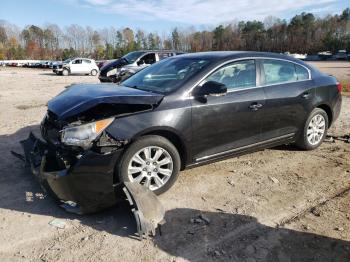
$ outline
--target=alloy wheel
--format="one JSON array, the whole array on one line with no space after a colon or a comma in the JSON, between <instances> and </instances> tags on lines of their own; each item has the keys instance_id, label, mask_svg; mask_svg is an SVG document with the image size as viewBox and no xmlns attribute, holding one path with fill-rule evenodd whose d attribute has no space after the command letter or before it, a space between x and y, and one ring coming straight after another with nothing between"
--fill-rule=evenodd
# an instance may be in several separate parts
<instances>
[{"instance_id":1,"label":"alloy wheel","mask_svg":"<svg viewBox=\"0 0 350 262\"><path fill-rule=\"evenodd\" d=\"M136 182L141 184L153 191L158 189L162 187L167 183L171 176L173 172L173 160L171 156L168 151L163 148L156 146L148 146L138 151L131 159L128 166L128 177L131 182Z\"/></svg>"},{"instance_id":2,"label":"alloy wheel","mask_svg":"<svg viewBox=\"0 0 350 262\"><path fill-rule=\"evenodd\" d=\"M325 132L326 128L326 122L324 116L323 116L320 114L316 114L316 115L312 117L311 121L309 123L307 130L307 139L310 144L314 146L315 145L319 144L321 142Z\"/></svg>"}]
</instances>

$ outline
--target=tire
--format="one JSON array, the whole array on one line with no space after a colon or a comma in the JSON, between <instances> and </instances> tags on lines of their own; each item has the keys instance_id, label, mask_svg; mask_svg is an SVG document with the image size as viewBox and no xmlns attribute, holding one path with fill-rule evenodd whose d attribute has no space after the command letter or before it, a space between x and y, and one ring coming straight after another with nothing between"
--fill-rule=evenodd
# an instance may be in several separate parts
<instances>
[{"instance_id":1,"label":"tire","mask_svg":"<svg viewBox=\"0 0 350 262\"><path fill-rule=\"evenodd\" d=\"M63 69L62 72L63 77L64 76L68 76L69 75L69 71L67 69Z\"/></svg>"},{"instance_id":2,"label":"tire","mask_svg":"<svg viewBox=\"0 0 350 262\"><path fill-rule=\"evenodd\" d=\"M92 76L96 76L97 75L97 71L98 70L95 69L91 70L91 74Z\"/></svg>"},{"instance_id":3,"label":"tire","mask_svg":"<svg viewBox=\"0 0 350 262\"><path fill-rule=\"evenodd\" d=\"M134 142L127 148L122 157L117 170L120 181L137 182L146 186L148 183L148 188L158 195L165 192L175 183L180 171L181 162L179 154L175 146L168 140L160 136L150 135L142 137ZM162 153L157 160L151 160L147 161L147 157L144 153L146 149L150 149L151 158L155 159L157 152ZM159 171L161 168L163 172L166 171L169 175L164 175ZM134 173L129 173L129 167L132 167ZM161 165L170 160L173 162L171 163ZM137 154L140 158L136 158L139 162L134 161ZM160 181L164 184L159 185ZM136 173L135 170L139 170ZM158 183L155 183L157 179ZM156 175L158 179L155 178ZM157 171L159 172L152 172Z\"/></svg>"},{"instance_id":4,"label":"tire","mask_svg":"<svg viewBox=\"0 0 350 262\"><path fill-rule=\"evenodd\" d=\"M306 121L303 129L299 139L296 144L300 148L304 150L313 150L319 147L322 143L327 134L327 130L329 125L329 121L327 113L323 110L319 108L315 108L310 114L307 120ZM314 121L316 127L318 122L317 119L323 119L318 126L317 129L314 129L311 122ZM322 128L323 132L324 133L317 132L314 130L319 130L319 132ZM318 134L315 137L314 134ZM323 120L323 124L321 124L322 122ZM314 142L313 140L314 137Z\"/></svg>"}]
</instances>

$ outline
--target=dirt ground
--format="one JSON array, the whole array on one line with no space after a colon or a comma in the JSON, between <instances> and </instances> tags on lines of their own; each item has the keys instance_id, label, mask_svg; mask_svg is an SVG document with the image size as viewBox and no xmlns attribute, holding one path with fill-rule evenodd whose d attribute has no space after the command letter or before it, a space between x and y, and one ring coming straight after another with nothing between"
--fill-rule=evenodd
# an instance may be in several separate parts
<instances>
[{"instance_id":1,"label":"dirt ground","mask_svg":"<svg viewBox=\"0 0 350 262\"><path fill-rule=\"evenodd\" d=\"M140 241L135 238L135 224L127 206L123 205L96 214L83 216L68 214L55 205L49 196L45 196L37 183L28 171L24 170L22 162L11 155L10 150L21 152L18 142L27 136L30 130L37 130L45 111L47 101L63 90L65 86L79 82L98 83L97 77L87 76L56 76L49 71L30 69L0 68L0 261L250 261L350 261L350 144L340 141L325 143L317 150L308 152L300 151L292 146L286 146L270 149L204 166L182 172L175 186L159 198L166 208L166 224L162 226L162 235ZM343 97L342 115L328 133L336 135L350 134L350 97ZM350 63L319 63L315 65L327 72L350 78ZM65 229L60 229L49 224L55 218L65 223ZM201 215L207 218L208 222L191 223L191 219Z\"/></svg>"}]
</instances>

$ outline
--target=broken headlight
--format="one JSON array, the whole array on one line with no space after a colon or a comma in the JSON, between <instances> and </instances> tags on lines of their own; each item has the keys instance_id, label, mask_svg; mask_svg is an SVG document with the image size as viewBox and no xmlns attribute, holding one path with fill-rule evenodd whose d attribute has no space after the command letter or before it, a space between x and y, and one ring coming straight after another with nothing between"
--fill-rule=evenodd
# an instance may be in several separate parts
<instances>
[{"instance_id":1,"label":"broken headlight","mask_svg":"<svg viewBox=\"0 0 350 262\"><path fill-rule=\"evenodd\" d=\"M77 126L65 127L62 131L61 142L67 145L78 146L84 148L88 148L95 139L113 122L114 118L109 118Z\"/></svg>"}]
</instances>

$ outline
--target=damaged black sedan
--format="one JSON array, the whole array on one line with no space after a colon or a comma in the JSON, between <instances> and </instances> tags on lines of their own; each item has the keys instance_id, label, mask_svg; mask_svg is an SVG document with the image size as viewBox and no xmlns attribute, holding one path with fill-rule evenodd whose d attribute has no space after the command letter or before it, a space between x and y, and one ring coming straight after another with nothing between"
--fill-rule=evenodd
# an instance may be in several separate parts
<instances>
[{"instance_id":1,"label":"damaged black sedan","mask_svg":"<svg viewBox=\"0 0 350 262\"><path fill-rule=\"evenodd\" d=\"M44 185L56 196L67 210L77 210L81 213L93 212L115 204L118 199L116 188L124 182L138 183L158 194L165 192L175 183L180 170L187 168L264 148L293 143L306 150L316 149L322 142L328 129L338 116L341 108L341 87L334 77L325 75L302 61L278 54L250 52L211 52L205 53L187 54L166 59L145 69L130 77L117 87L112 84L81 84L71 86L48 103L48 111L41 124L41 137L32 136L23 142L27 159L31 164L33 171Z\"/></svg>"}]
</instances>

